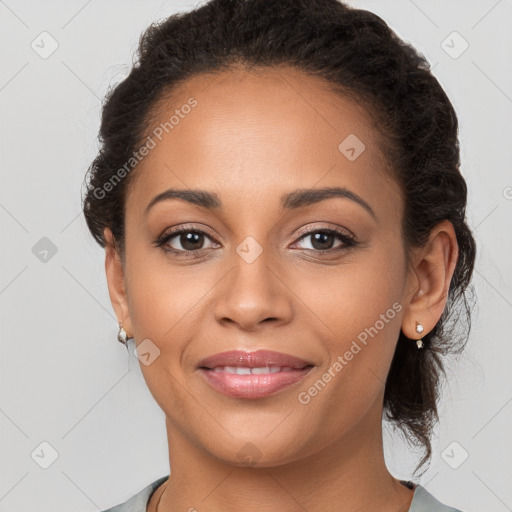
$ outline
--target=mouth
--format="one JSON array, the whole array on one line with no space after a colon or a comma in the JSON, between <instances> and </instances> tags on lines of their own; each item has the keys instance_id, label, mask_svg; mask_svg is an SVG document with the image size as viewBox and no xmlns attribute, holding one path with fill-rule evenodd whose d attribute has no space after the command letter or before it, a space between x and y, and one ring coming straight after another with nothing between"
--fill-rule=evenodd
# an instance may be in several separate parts
<instances>
[{"instance_id":1,"label":"mouth","mask_svg":"<svg viewBox=\"0 0 512 512\"><path fill-rule=\"evenodd\" d=\"M279 366L275 366L255 367L254 368L242 366L218 366L214 368L202 368L206 370L211 370L215 372L224 372L232 374L241 375L257 375L272 374L282 372L291 372L302 369L304 368L298 368L300 369L285 366L283 367Z\"/></svg>"},{"instance_id":2,"label":"mouth","mask_svg":"<svg viewBox=\"0 0 512 512\"><path fill-rule=\"evenodd\" d=\"M237 398L253 399L271 396L301 381L313 368L313 364L297 357L282 353L262 350L251 352L240 351L236 350L222 353L211 356L201 361L198 366L199 372L213 389L225 395Z\"/></svg>"}]
</instances>

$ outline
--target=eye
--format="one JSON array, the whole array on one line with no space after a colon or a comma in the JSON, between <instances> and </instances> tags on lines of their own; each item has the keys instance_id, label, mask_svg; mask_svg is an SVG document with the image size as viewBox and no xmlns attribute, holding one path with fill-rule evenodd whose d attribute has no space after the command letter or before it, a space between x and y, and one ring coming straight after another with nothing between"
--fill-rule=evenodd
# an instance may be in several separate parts
<instances>
[{"instance_id":1,"label":"eye","mask_svg":"<svg viewBox=\"0 0 512 512\"><path fill-rule=\"evenodd\" d=\"M334 252L346 249L355 246L356 243L353 235L340 229L320 228L309 228L299 231L303 235L299 238L299 242L302 240L311 240L311 248L306 247L306 251L319 252ZM337 239L340 243L338 246L333 246Z\"/></svg>"},{"instance_id":2,"label":"eye","mask_svg":"<svg viewBox=\"0 0 512 512\"><path fill-rule=\"evenodd\" d=\"M204 230L194 227L182 226L165 233L155 241L153 245L160 247L167 253L171 253L177 256L190 257L196 257L201 251L214 248L218 245L210 234ZM299 231L300 237L296 243L299 243L304 240L311 239L311 247L302 248L305 250L316 254L321 253L330 253L345 250L357 244L354 237L350 232L339 229L323 228L316 227L303 229ZM210 247L205 247L206 240L211 242ZM332 246L336 241L340 242L338 246Z\"/></svg>"},{"instance_id":3,"label":"eye","mask_svg":"<svg viewBox=\"0 0 512 512\"><path fill-rule=\"evenodd\" d=\"M183 226L164 234L154 243L157 247L161 247L165 252L169 252L178 255L182 255L186 256L190 255L194 255L198 252L213 247L204 247L205 239L209 240L213 242L213 238L205 231L197 228Z\"/></svg>"}]
</instances>

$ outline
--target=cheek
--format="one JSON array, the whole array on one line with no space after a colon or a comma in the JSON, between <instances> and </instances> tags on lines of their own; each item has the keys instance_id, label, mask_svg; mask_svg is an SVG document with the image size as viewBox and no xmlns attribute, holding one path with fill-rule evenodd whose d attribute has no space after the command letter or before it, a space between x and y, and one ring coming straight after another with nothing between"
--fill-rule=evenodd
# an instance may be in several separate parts
<instances>
[{"instance_id":1,"label":"cheek","mask_svg":"<svg viewBox=\"0 0 512 512\"><path fill-rule=\"evenodd\" d=\"M196 325L195 320L201 313L202 304L215 283L211 274L205 267L196 266L194 271L190 272L190 267L173 265L168 262L160 249L151 248L144 250L133 249L127 262L128 290L130 313L136 339L153 338L156 344L160 345L177 339L176 332L183 331L187 326ZM168 343L168 347L174 347L176 343Z\"/></svg>"},{"instance_id":2,"label":"cheek","mask_svg":"<svg viewBox=\"0 0 512 512\"><path fill-rule=\"evenodd\" d=\"M383 389L400 331L403 306L401 302L405 283L404 258L394 247L371 251L347 261L343 266L322 270L330 274L303 276L295 282L300 283L297 293L309 307L308 314L314 325L318 326L317 336L322 339L327 356L325 364L320 370L318 377L329 381L327 392L321 394L335 396L334 401L344 405L344 410L351 410L355 418L374 400ZM321 398L316 405L321 407ZM318 283L322 283L321 291Z\"/></svg>"},{"instance_id":3,"label":"cheek","mask_svg":"<svg viewBox=\"0 0 512 512\"><path fill-rule=\"evenodd\" d=\"M314 325L318 326L317 336L322 339L326 353L325 363L318 371L315 379L300 389L299 401L308 413L305 422L316 423L315 418L322 418L325 438L334 438L351 429L371 409L380 415L378 403L382 398L386 380L400 330L403 305L400 301L404 283L403 261L398 254L395 259L387 257L377 258L372 257L372 262L336 268L328 278L301 281L301 289L297 292L316 314L309 315ZM320 293L318 287L319 282L325 283Z\"/></svg>"},{"instance_id":4,"label":"cheek","mask_svg":"<svg viewBox=\"0 0 512 512\"><path fill-rule=\"evenodd\" d=\"M304 271L294 278L294 291L309 308L309 316L314 312L318 323L328 338L335 341L335 347L340 342L340 350L346 341L356 337L367 329L376 324L384 337L397 328L394 324L399 323L399 312L402 308L401 302L405 285L405 273L403 256L396 249L388 248L369 251L363 253L350 255L342 264L313 271ZM392 324L395 329L387 329ZM381 325L384 320L386 328ZM385 318L380 322L382 314Z\"/></svg>"}]
</instances>

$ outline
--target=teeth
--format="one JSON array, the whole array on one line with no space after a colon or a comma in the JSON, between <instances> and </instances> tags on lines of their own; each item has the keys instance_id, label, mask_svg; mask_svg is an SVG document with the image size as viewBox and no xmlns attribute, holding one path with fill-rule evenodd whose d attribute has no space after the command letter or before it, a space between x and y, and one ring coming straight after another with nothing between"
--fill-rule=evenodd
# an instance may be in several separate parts
<instances>
[{"instance_id":1,"label":"teeth","mask_svg":"<svg viewBox=\"0 0 512 512\"><path fill-rule=\"evenodd\" d=\"M214 372L224 372L232 374L242 375L257 374L268 374L281 372L289 372L294 370L294 368L288 367L270 366L272 367L256 367L254 368L244 367L226 366L222 367L220 366L214 368Z\"/></svg>"},{"instance_id":2,"label":"teeth","mask_svg":"<svg viewBox=\"0 0 512 512\"><path fill-rule=\"evenodd\" d=\"M239 367L227 366L224 368L225 372L235 374L242 375L246 375L251 373L250 368L246 367Z\"/></svg>"},{"instance_id":3,"label":"teeth","mask_svg":"<svg viewBox=\"0 0 512 512\"><path fill-rule=\"evenodd\" d=\"M279 367L257 367L251 369L251 373L254 374L264 374L275 373L277 369L277 371L279 371Z\"/></svg>"}]
</instances>

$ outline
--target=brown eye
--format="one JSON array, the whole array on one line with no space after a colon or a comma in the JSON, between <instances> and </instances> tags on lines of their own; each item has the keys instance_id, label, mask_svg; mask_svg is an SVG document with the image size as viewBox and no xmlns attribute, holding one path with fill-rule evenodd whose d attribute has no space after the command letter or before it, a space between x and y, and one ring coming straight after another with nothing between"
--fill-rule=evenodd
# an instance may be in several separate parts
<instances>
[{"instance_id":1,"label":"brown eye","mask_svg":"<svg viewBox=\"0 0 512 512\"><path fill-rule=\"evenodd\" d=\"M170 238L178 238L178 240L184 250L191 251L201 249L204 242L204 234L197 232L186 232L188 233L183 233Z\"/></svg>"},{"instance_id":2,"label":"brown eye","mask_svg":"<svg viewBox=\"0 0 512 512\"><path fill-rule=\"evenodd\" d=\"M162 248L165 252L169 252L178 255L183 255L188 256L204 249L213 248L204 246L206 241L209 240L215 245L213 239L203 230L182 227L165 234L156 241L155 245Z\"/></svg>"},{"instance_id":3,"label":"brown eye","mask_svg":"<svg viewBox=\"0 0 512 512\"><path fill-rule=\"evenodd\" d=\"M311 237L312 245L314 249L319 250L324 250L331 249L336 240L335 234L323 232L318 232L307 236Z\"/></svg>"},{"instance_id":4,"label":"brown eye","mask_svg":"<svg viewBox=\"0 0 512 512\"><path fill-rule=\"evenodd\" d=\"M325 252L327 251L334 252L338 250L342 250L355 245L356 243L352 236L342 231L334 229L316 229L308 230L300 237L299 241L306 240L311 240L311 247L304 247L305 250L317 252ZM338 239L339 243L337 246L334 245Z\"/></svg>"}]
</instances>

